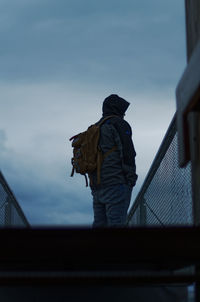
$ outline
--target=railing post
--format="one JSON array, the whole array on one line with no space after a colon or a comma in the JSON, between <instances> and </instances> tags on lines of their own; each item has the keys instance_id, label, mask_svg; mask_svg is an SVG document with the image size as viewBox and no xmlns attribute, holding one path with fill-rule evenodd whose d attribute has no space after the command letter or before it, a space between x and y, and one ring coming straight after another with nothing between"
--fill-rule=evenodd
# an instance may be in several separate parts
<instances>
[{"instance_id":1,"label":"railing post","mask_svg":"<svg viewBox=\"0 0 200 302\"><path fill-rule=\"evenodd\" d=\"M193 201L193 223L195 226L200 225L200 112L197 111L193 111L188 114L189 131L190 145L190 153L192 168L192 191L193 197L192 195Z\"/></svg>"},{"instance_id":2,"label":"railing post","mask_svg":"<svg viewBox=\"0 0 200 302\"><path fill-rule=\"evenodd\" d=\"M5 207L5 226L10 227L11 225L11 201L8 195L6 200Z\"/></svg>"},{"instance_id":3,"label":"railing post","mask_svg":"<svg viewBox=\"0 0 200 302\"><path fill-rule=\"evenodd\" d=\"M190 143L190 154L192 170L192 191L193 197L192 195L193 203L193 223L196 227L200 225L200 112L198 111L193 111L188 114L189 133ZM200 283L197 281L195 284L195 300L196 302L200 302ZM196 264L195 272L196 270L196 276L200 276L200 266Z\"/></svg>"},{"instance_id":4,"label":"railing post","mask_svg":"<svg viewBox=\"0 0 200 302\"><path fill-rule=\"evenodd\" d=\"M146 205L145 201L146 202L144 198L143 198L142 202L140 204L140 224L141 226L145 226L146 224Z\"/></svg>"}]
</instances>

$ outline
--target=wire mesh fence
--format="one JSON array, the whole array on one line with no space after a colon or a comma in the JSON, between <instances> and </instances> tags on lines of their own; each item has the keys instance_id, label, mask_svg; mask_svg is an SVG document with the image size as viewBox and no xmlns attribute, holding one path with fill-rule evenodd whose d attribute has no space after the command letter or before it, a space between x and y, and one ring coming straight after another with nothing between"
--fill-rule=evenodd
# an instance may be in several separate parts
<instances>
[{"instance_id":1,"label":"wire mesh fence","mask_svg":"<svg viewBox=\"0 0 200 302\"><path fill-rule=\"evenodd\" d=\"M193 225L192 200L191 164L189 164L184 168L179 168L178 163L178 146L176 124L176 114L171 123L159 150L141 189L130 211L129 210L128 221L129 225L157 225L161 226L174 225Z\"/></svg>"},{"instance_id":2,"label":"wire mesh fence","mask_svg":"<svg viewBox=\"0 0 200 302\"><path fill-rule=\"evenodd\" d=\"M15 197L8 185L0 170L0 227L10 227L14 226L21 227L29 227L29 224L24 214Z\"/></svg>"}]
</instances>

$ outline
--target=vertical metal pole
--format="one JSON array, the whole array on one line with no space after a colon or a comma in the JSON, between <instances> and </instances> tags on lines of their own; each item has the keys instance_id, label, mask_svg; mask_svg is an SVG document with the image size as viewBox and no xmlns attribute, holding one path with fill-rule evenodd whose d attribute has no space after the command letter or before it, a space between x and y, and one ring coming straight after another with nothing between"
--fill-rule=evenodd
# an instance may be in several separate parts
<instances>
[{"instance_id":1,"label":"vertical metal pole","mask_svg":"<svg viewBox=\"0 0 200 302\"><path fill-rule=\"evenodd\" d=\"M11 201L8 195L6 200L5 207L5 226L10 227L11 225Z\"/></svg>"},{"instance_id":2,"label":"vertical metal pole","mask_svg":"<svg viewBox=\"0 0 200 302\"><path fill-rule=\"evenodd\" d=\"M196 282L195 285L195 302L200 302L200 286L199 282ZM196 265L196 275L198 279L200 275L200 266L198 265Z\"/></svg>"},{"instance_id":3,"label":"vertical metal pole","mask_svg":"<svg viewBox=\"0 0 200 302\"><path fill-rule=\"evenodd\" d=\"M190 112L188 115L189 128L190 146L190 152L192 168L192 191L193 197L192 195L193 201L193 224L196 226L200 225L200 112L196 111L194 112Z\"/></svg>"},{"instance_id":4,"label":"vertical metal pole","mask_svg":"<svg viewBox=\"0 0 200 302\"><path fill-rule=\"evenodd\" d=\"M186 23L186 34L187 54L187 60L188 62L200 38L200 1L198 0L185 0Z\"/></svg>"},{"instance_id":5,"label":"vertical metal pole","mask_svg":"<svg viewBox=\"0 0 200 302\"><path fill-rule=\"evenodd\" d=\"M200 112L196 111L194 112L190 112L188 115L189 130L190 144L190 152L192 168L192 191L193 197L192 195L193 201L193 223L196 227L200 225ZM196 281L195 286L195 300L196 302L200 302L200 283ZM196 276L199 276L200 272L200 266L196 264L195 270Z\"/></svg>"},{"instance_id":6,"label":"vertical metal pole","mask_svg":"<svg viewBox=\"0 0 200 302\"><path fill-rule=\"evenodd\" d=\"M200 115L198 111L189 113L188 117L190 146L190 151L192 171L192 183L193 205L193 224L196 226L200 225ZM187 53L187 61L189 62L195 48L197 44L200 39L200 0L185 0L186 25L186 31ZM200 286L199 282L196 282L195 287L195 301L200 302ZM197 264L195 268L196 270L196 276L198 276L200 272L200 268Z\"/></svg>"},{"instance_id":7,"label":"vertical metal pole","mask_svg":"<svg viewBox=\"0 0 200 302\"><path fill-rule=\"evenodd\" d=\"M145 199L143 198L142 202L140 204L140 224L141 226L145 226L146 224L146 208Z\"/></svg>"}]
</instances>

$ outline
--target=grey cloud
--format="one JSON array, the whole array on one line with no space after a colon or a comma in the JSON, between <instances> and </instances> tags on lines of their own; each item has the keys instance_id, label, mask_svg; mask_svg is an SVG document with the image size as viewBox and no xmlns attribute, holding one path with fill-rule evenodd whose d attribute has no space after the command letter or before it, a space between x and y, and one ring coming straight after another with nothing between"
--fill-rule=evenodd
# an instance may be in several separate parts
<instances>
[{"instance_id":1,"label":"grey cloud","mask_svg":"<svg viewBox=\"0 0 200 302\"><path fill-rule=\"evenodd\" d=\"M0 129L0 152L3 152L6 148L5 149L6 138L6 134L4 130Z\"/></svg>"},{"instance_id":2,"label":"grey cloud","mask_svg":"<svg viewBox=\"0 0 200 302\"><path fill-rule=\"evenodd\" d=\"M159 1L153 0L148 2L144 1L124 1L95 2L91 1L84 2L78 1L45 1L26 4L22 1L20 7L12 10L7 6L3 11L12 17L12 26L8 28L1 34L2 38L1 57L0 61L1 69L0 75L2 79L15 80L41 81L52 79L70 81L80 81L91 85L99 82L103 84L108 82L112 85L118 81L122 87L130 86L141 89L144 85L149 88L157 82L157 87L166 87L178 78L181 68L182 61L178 64L179 57L178 53L183 47L182 42L177 45L176 41L178 33L184 35L184 27L181 22L176 25L177 17L172 12L172 8L177 12L176 6L170 0L162 7ZM172 73L174 60L178 66ZM169 31L169 26L173 27L173 31Z\"/></svg>"},{"instance_id":3,"label":"grey cloud","mask_svg":"<svg viewBox=\"0 0 200 302\"><path fill-rule=\"evenodd\" d=\"M79 225L84 223L89 225L92 221L92 210L91 203L84 202L84 199L87 200L89 196L86 194L69 193L67 189L64 189L62 185L55 184L51 181L40 177L41 183L37 182L34 184L34 179L28 178L23 186L18 182L18 184L15 183L17 197L23 202L24 209L30 219L30 222L35 225L52 225L56 224L65 225L73 224L75 225ZM79 220L74 220L68 219L68 217L77 216L78 218L78 212L81 218L85 216L89 219L87 221Z\"/></svg>"},{"instance_id":4,"label":"grey cloud","mask_svg":"<svg viewBox=\"0 0 200 302\"><path fill-rule=\"evenodd\" d=\"M26 159L21 155L14 152L14 150L8 149L5 145L5 135L4 131L0 130L0 167L24 212L31 225L67 225L72 224L76 225L87 224L92 224L92 203L89 189L84 191L84 182L77 184L76 179L70 182L70 167L69 165L57 167L52 167L57 164L55 163L48 167L42 162L33 161L32 157ZM55 175L51 172L55 170ZM73 216L75 220L71 220Z\"/></svg>"}]
</instances>

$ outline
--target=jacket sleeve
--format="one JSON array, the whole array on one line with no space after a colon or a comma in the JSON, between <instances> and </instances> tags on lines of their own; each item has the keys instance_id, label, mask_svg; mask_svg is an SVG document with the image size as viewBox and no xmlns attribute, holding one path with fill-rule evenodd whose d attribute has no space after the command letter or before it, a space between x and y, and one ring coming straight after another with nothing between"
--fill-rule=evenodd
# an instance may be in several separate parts
<instances>
[{"instance_id":1,"label":"jacket sleeve","mask_svg":"<svg viewBox=\"0 0 200 302\"><path fill-rule=\"evenodd\" d=\"M130 186L134 186L138 177L136 173L136 167L135 160L136 154L134 146L132 139L132 130L130 126L125 120L121 119L118 119L114 121L113 125L119 134L122 145L122 154L123 152L122 167L123 171L127 180L127 182Z\"/></svg>"}]
</instances>

